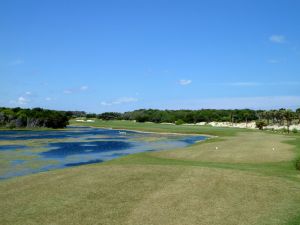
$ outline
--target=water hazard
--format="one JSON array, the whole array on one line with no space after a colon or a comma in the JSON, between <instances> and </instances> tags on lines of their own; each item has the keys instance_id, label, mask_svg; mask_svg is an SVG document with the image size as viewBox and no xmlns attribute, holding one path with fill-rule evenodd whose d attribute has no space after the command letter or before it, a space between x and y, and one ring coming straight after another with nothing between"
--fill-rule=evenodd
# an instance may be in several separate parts
<instances>
[{"instance_id":1,"label":"water hazard","mask_svg":"<svg viewBox=\"0 0 300 225\"><path fill-rule=\"evenodd\" d=\"M166 135L151 133L145 133L130 131L125 131L85 127L69 127L63 130L35 131L0 131L0 179L5 179L17 176L21 176L34 173L56 169L83 165L102 162L126 155L140 152L164 150L188 146L207 137L202 136L180 135Z\"/></svg>"}]
</instances>

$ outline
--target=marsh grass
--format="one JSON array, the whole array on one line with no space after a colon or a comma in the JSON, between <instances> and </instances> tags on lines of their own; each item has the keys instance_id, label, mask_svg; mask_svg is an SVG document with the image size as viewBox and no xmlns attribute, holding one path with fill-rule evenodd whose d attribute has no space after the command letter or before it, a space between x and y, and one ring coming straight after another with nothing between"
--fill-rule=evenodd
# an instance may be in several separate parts
<instances>
[{"instance_id":1,"label":"marsh grass","mask_svg":"<svg viewBox=\"0 0 300 225\"><path fill-rule=\"evenodd\" d=\"M300 170L300 158L297 158L295 161L295 166L297 170Z\"/></svg>"}]
</instances>

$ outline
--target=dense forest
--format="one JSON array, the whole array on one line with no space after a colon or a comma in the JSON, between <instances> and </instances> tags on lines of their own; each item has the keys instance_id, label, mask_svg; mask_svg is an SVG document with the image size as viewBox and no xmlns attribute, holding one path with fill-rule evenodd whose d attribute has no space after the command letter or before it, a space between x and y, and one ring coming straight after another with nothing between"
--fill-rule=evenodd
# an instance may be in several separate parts
<instances>
[{"instance_id":1,"label":"dense forest","mask_svg":"<svg viewBox=\"0 0 300 225\"><path fill-rule=\"evenodd\" d=\"M28 128L44 127L51 128L64 128L68 125L69 117L73 114L60 111L42 109L42 108L25 109L17 108L8 108L0 107L0 127L13 128L23 128L27 127Z\"/></svg>"},{"instance_id":2,"label":"dense forest","mask_svg":"<svg viewBox=\"0 0 300 225\"><path fill-rule=\"evenodd\" d=\"M231 123L245 122L263 120L267 125L272 124L277 124L282 125L285 123L290 123L293 121L300 121L300 108L294 111L287 109L282 109L276 110L256 110L246 109L224 110L209 109L193 110L166 110L144 109L137 110L129 112L122 113L112 112L106 112L98 115L94 114L88 114L85 116L89 118L94 117L105 120L111 120L115 119L120 120L135 120L139 122L172 123L187 123L210 122L214 121L217 122L233 122Z\"/></svg>"},{"instance_id":3,"label":"dense forest","mask_svg":"<svg viewBox=\"0 0 300 225\"><path fill-rule=\"evenodd\" d=\"M289 109L269 110L257 110L245 109L223 110L210 109L192 110L168 110L146 109L141 109L123 113L113 112L107 112L99 114L91 113L87 113L83 111L62 111L50 110L39 108L28 109L16 108L10 108L0 107L0 127L17 128L27 127L28 128L38 127L59 128L65 128L70 118L86 117L87 118L98 118L104 120L134 120L138 122L171 123L181 124L183 123L216 122L230 122L234 123L254 121L261 121L263 125L276 124L289 126L292 122L299 123L300 121L300 108L294 111Z\"/></svg>"}]
</instances>

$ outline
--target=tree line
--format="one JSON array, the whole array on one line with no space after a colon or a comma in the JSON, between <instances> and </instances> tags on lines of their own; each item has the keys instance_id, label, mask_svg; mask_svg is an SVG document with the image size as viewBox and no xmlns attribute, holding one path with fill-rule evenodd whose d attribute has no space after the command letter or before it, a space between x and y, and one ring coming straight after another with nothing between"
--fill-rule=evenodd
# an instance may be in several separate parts
<instances>
[{"instance_id":1,"label":"tree line","mask_svg":"<svg viewBox=\"0 0 300 225\"><path fill-rule=\"evenodd\" d=\"M141 109L123 113L113 112L107 112L100 114L86 114L86 118L97 118L105 120L134 120L138 122L170 123L188 123L211 122L230 122L234 123L254 121L263 121L267 125L273 124L284 125L284 124L289 125L294 121L300 122L300 108L294 111L289 109L282 109L276 110L257 110L245 109L223 110L212 109L190 110L168 110L146 109Z\"/></svg>"},{"instance_id":2,"label":"tree line","mask_svg":"<svg viewBox=\"0 0 300 225\"><path fill-rule=\"evenodd\" d=\"M0 127L13 128L26 128L24 127L31 128L41 127L54 128L63 128L67 126L71 114L66 112L53 110L49 110L40 108L27 109L17 108L10 108L0 107Z\"/></svg>"},{"instance_id":3,"label":"tree line","mask_svg":"<svg viewBox=\"0 0 300 225\"><path fill-rule=\"evenodd\" d=\"M290 129L289 129L293 122L300 124L300 108L299 108L294 111L287 109L282 108L278 110L269 110L261 111L263 110L258 111L258 116L259 120L255 123L259 129L263 129L263 127L272 124L276 124L282 126L286 125L287 127L287 131L289 134Z\"/></svg>"},{"instance_id":4,"label":"tree line","mask_svg":"<svg viewBox=\"0 0 300 225\"><path fill-rule=\"evenodd\" d=\"M91 113L87 113L83 111L62 111L50 110L39 108L28 109L0 107L0 127L19 128L26 127L30 128L37 127L62 128L66 127L70 118L84 117L89 118L98 118L104 120L134 120L138 122L171 123L181 124L183 123L216 122L226 122L237 123L242 122L257 121L261 127L273 124L284 125L290 126L293 123L300 123L300 108L294 111L289 109L267 110L236 109L232 110L203 109L197 110L169 110L147 109L141 109L123 113L115 112L107 112L99 114Z\"/></svg>"}]
</instances>

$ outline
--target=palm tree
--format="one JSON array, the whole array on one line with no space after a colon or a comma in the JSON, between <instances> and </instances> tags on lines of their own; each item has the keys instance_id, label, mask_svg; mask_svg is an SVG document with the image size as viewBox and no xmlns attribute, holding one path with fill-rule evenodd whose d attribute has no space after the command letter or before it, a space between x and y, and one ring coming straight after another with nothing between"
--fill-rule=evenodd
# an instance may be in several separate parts
<instances>
[{"instance_id":1,"label":"palm tree","mask_svg":"<svg viewBox=\"0 0 300 225\"><path fill-rule=\"evenodd\" d=\"M296 108L296 113L298 117L299 121L298 122L300 125L300 108L298 108L297 110Z\"/></svg>"},{"instance_id":2,"label":"palm tree","mask_svg":"<svg viewBox=\"0 0 300 225\"><path fill-rule=\"evenodd\" d=\"M267 124L268 126L271 118L271 111L268 111L266 110L262 112L262 118L266 120L267 122Z\"/></svg>"},{"instance_id":3,"label":"palm tree","mask_svg":"<svg viewBox=\"0 0 300 225\"><path fill-rule=\"evenodd\" d=\"M264 111L262 110L257 110L256 113L257 118L258 116L258 120L262 120L263 118Z\"/></svg>"},{"instance_id":4,"label":"palm tree","mask_svg":"<svg viewBox=\"0 0 300 225\"><path fill-rule=\"evenodd\" d=\"M289 128L293 119L294 119L294 112L292 110L288 109L284 111L283 115L287 123L287 128L289 134Z\"/></svg>"},{"instance_id":5,"label":"palm tree","mask_svg":"<svg viewBox=\"0 0 300 225\"><path fill-rule=\"evenodd\" d=\"M250 115L251 114L247 111L245 111L244 114L245 121L246 123L246 128L248 125L248 119Z\"/></svg>"},{"instance_id":6,"label":"palm tree","mask_svg":"<svg viewBox=\"0 0 300 225\"><path fill-rule=\"evenodd\" d=\"M284 113L285 109L281 109L277 111L276 112L276 117L275 115L277 122L280 124L278 125L283 125L284 117Z\"/></svg>"},{"instance_id":7,"label":"palm tree","mask_svg":"<svg viewBox=\"0 0 300 225\"><path fill-rule=\"evenodd\" d=\"M269 126L270 122L270 119L272 119L272 111L266 111L265 113L266 115L267 123Z\"/></svg>"},{"instance_id":8,"label":"palm tree","mask_svg":"<svg viewBox=\"0 0 300 225\"><path fill-rule=\"evenodd\" d=\"M234 115L233 111L230 111L230 116L231 126L233 126L234 119Z\"/></svg>"},{"instance_id":9,"label":"palm tree","mask_svg":"<svg viewBox=\"0 0 300 225\"><path fill-rule=\"evenodd\" d=\"M270 116L272 120L272 124L274 125L275 124L276 114L276 110L270 110Z\"/></svg>"}]
</instances>

